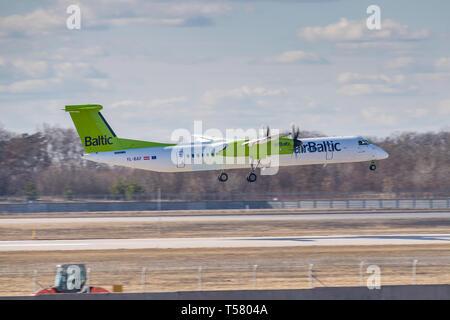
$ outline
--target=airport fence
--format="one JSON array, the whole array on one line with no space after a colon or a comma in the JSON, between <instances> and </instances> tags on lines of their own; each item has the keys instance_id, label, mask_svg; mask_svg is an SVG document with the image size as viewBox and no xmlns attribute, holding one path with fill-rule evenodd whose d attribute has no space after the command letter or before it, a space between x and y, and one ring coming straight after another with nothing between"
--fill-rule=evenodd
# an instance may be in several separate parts
<instances>
[{"instance_id":1,"label":"airport fence","mask_svg":"<svg viewBox=\"0 0 450 320\"><path fill-rule=\"evenodd\" d=\"M385 210L389 209L420 210L446 210L450 209L450 197L445 198L399 198L393 199L389 198L363 199L320 199L298 200L272 200L268 201L262 200L231 201L149 201L83 202L41 202L19 203L0 203L0 213L26 213L49 212L91 212L136 211L203 210L236 210L269 209L338 210L377 210L381 209Z\"/></svg>"},{"instance_id":2,"label":"airport fence","mask_svg":"<svg viewBox=\"0 0 450 320\"><path fill-rule=\"evenodd\" d=\"M88 281L87 285L101 287L111 292L166 292L183 291L246 290L304 289L320 287L335 287L356 286L378 289L383 286L400 285L450 284L450 256L445 256L429 258L421 257L420 259L408 258L359 259L328 261L288 261L275 264L253 263L248 262L233 265L229 264L223 265L208 263L182 266L156 264L141 266L122 264L115 264L111 266L101 263L87 265L88 271ZM52 286L55 278L55 265L44 265L10 269L4 265L0 267L0 296L20 296L29 295L39 289Z\"/></svg>"},{"instance_id":3,"label":"airport fence","mask_svg":"<svg viewBox=\"0 0 450 320\"><path fill-rule=\"evenodd\" d=\"M388 199L392 200L399 199L441 199L450 198L450 190L428 192L420 191L375 192L322 192L318 191L306 192L220 192L194 193L169 193L157 188L155 192L142 194L124 195L101 194L81 195L42 195L30 197L20 195L0 196L0 203L59 202L97 202L101 201L122 202L150 202L154 201L171 202L183 201L187 202L200 201L286 201L309 200L337 200Z\"/></svg>"}]
</instances>

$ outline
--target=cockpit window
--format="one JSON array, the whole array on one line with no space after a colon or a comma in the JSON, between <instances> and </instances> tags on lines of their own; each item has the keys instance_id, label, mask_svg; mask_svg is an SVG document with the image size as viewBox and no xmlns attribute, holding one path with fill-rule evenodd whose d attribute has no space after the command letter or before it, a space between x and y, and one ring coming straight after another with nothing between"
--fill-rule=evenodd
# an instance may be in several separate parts
<instances>
[{"instance_id":1,"label":"cockpit window","mask_svg":"<svg viewBox=\"0 0 450 320\"><path fill-rule=\"evenodd\" d=\"M368 145L371 143L367 140L363 139L364 140L359 140L358 143L360 145Z\"/></svg>"}]
</instances>

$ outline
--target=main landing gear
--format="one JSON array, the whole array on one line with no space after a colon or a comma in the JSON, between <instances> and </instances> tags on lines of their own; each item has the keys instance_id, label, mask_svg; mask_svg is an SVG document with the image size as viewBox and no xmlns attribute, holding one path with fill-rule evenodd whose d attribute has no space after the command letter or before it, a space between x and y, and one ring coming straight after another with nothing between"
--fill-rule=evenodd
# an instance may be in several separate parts
<instances>
[{"instance_id":1,"label":"main landing gear","mask_svg":"<svg viewBox=\"0 0 450 320\"><path fill-rule=\"evenodd\" d=\"M260 163L260 160L258 160L258 162L256 166L253 165L253 161L251 164L251 171L247 176L247 178L246 178L249 183L252 183L256 181L257 179L257 175L254 173L255 171L258 167ZM228 176L227 173L223 172L218 176L218 180L221 182L225 182L228 180Z\"/></svg>"},{"instance_id":2,"label":"main landing gear","mask_svg":"<svg viewBox=\"0 0 450 320\"><path fill-rule=\"evenodd\" d=\"M369 168L371 171L375 171L376 170L376 166L375 161L372 161L369 167Z\"/></svg>"},{"instance_id":3,"label":"main landing gear","mask_svg":"<svg viewBox=\"0 0 450 320\"><path fill-rule=\"evenodd\" d=\"M257 175L254 173L252 172L251 171L247 177L247 181L251 183L256 181L257 179Z\"/></svg>"},{"instance_id":4,"label":"main landing gear","mask_svg":"<svg viewBox=\"0 0 450 320\"><path fill-rule=\"evenodd\" d=\"M247 181L250 182L255 182L257 180L257 176L254 172L250 172L247 177ZM226 182L228 180L228 176L227 173L223 172L218 176L218 180L221 182Z\"/></svg>"},{"instance_id":5,"label":"main landing gear","mask_svg":"<svg viewBox=\"0 0 450 320\"><path fill-rule=\"evenodd\" d=\"M224 172L223 172L218 176L218 180L221 182L226 182L228 179L228 175Z\"/></svg>"},{"instance_id":6,"label":"main landing gear","mask_svg":"<svg viewBox=\"0 0 450 320\"><path fill-rule=\"evenodd\" d=\"M251 172L248 174L247 179L248 182L251 183L255 182L257 180L257 176L254 172L258 167L260 164L261 160L259 160L255 168L254 164L252 159L251 168Z\"/></svg>"}]
</instances>

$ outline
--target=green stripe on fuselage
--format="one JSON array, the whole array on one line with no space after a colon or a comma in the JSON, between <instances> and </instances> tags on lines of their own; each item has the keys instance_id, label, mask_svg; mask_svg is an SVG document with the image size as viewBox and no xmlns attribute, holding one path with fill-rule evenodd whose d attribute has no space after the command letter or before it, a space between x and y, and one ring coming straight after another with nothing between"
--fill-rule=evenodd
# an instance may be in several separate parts
<instances>
[{"instance_id":1,"label":"green stripe on fuselage","mask_svg":"<svg viewBox=\"0 0 450 320\"><path fill-rule=\"evenodd\" d=\"M258 144L254 144L251 146L243 143L250 141L248 140L244 140L233 142L228 144L227 148L222 151L218 154L219 156L230 157L251 157L255 159L263 159L268 156L288 154L293 154L293 140L288 138L280 138L275 140L264 143Z\"/></svg>"}]
</instances>

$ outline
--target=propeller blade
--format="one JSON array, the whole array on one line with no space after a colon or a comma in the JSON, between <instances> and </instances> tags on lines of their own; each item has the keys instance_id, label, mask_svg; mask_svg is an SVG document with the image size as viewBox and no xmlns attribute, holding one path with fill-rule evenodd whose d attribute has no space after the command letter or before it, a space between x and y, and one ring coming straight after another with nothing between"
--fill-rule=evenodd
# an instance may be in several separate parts
<instances>
[{"instance_id":1,"label":"propeller blade","mask_svg":"<svg viewBox=\"0 0 450 320\"><path fill-rule=\"evenodd\" d=\"M299 138L300 136L300 131L299 127L296 127L295 124L292 124L292 129L291 136L292 134L293 144L294 148L302 147L303 143Z\"/></svg>"}]
</instances>

